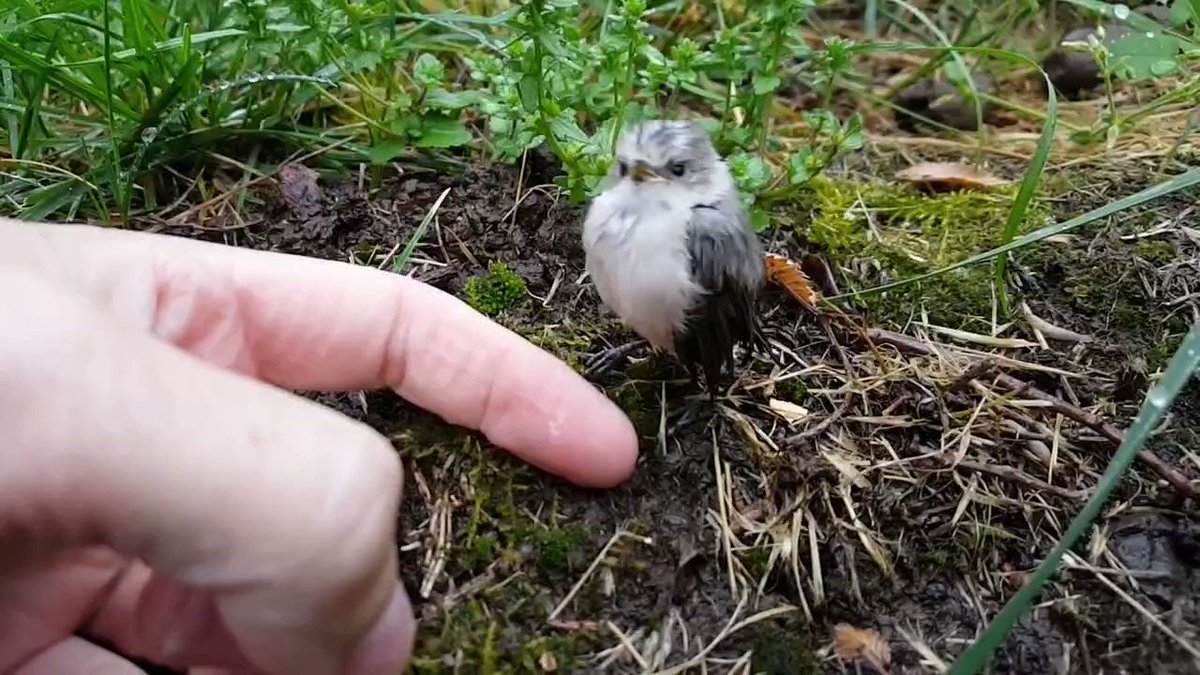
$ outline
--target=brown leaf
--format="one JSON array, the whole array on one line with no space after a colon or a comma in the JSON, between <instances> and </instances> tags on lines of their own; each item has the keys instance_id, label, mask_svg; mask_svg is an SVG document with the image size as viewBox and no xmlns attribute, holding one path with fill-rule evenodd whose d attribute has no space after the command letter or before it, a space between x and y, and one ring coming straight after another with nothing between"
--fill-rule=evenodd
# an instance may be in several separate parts
<instances>
[{"instance_id":1,"label":"brown leaf","mask_svg":"<svg viewBox=\"0 0 1200 675\"><path fill-rule=\"evenodd\" d=\"M294 163L289 163L280 168L279 174L280 189L284 199L292 211L298 214L311 214L319 210L322 193L318 183L319 175L312 169L303 165Z\"/></svg>"},{"instance_id":2,"label":"brown leaf","mask_svg":"<svg viewBox=\"0 0 1200 675\"><path fill-rule=\"evenodd\" d=\"M882 674L887 674L891 661L890 648L886 640L875 631L871 629L861 629L845 624L838 624L835 628L835 636L834 645L836 653L843 661L850 662L858 661Z\"/></svg>"},{"instance_id":3,"label":"brown leaf","mask_svg":"<svg viewBox=\"0 0 1200 675\"><path fill-rule=\"evenodd\" d=\"M983 190L1001 185L1005 185L1009 182L967 164L948 162L927 162L913 165L896 173L898 179L905 180L933 191L969 190Z\"/></svg>"},{"instance_id":4,"label":"brown leaf","mask_svg":"<svg viewBox=\"0 0 1200 675\"><path fill-rule=\"evenodd\" d=\"M809 416L809 411L803 407L791 402L774 398L769 398L769 406L773 412L781 418L790 426L797 424Z\"/></svg>"},{"instance_id":5,"label":"brown leaf","mask_svg":"<svg viewBox=\"0 0 1200 675\"><path fill-rule=\"evenodd\" d=\"M817 298L808 277L804 272L800 265L782 256L774 254L767 254L765 259L767 280L781 287L797 300L808 310L814 313L818 311L816 305Z\"/></svg>"}]
</instances>

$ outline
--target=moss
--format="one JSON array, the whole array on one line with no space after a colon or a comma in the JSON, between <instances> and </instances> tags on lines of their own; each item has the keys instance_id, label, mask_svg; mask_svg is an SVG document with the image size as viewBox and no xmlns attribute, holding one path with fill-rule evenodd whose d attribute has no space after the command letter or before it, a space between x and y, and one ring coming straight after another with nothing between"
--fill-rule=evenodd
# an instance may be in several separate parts
<instances>
[{"instance_id":1,"label":"moss","mask_svg":"<svg viewBox=\"0 0 1200 675\"><path fill-rule=\"evenodd\" d=\"M1155 266L1160 266L1165 265L1174 261L1179 257L1175 247L1172 243L1164 241L1154 241L1142 240L1137 245L1137 252L1138 256Z\"/></svg>"},{"instance_id":2,"label":"moss","mask_svg":"<svg viewBox=\"0 0 1200 675\"><path fill-rule=\"evenodd\" d=\"M489 599L476 599L454 607L446 613L438 629L419 631L411 669L413 673L430 674L450 672L493 673L542 673L542 663L549 661L558 666L558 672L575 672L574 668L589 649L586 638L564 635L549 635L530 639L518 625L531 606L521 597L534 589L514 583L504 587L485 591Z\"/></svg>"},{"instance_id":3,"label":"moss","mask_svg":"<svg viewBox=\"0 0 1200 675\"><path fill-rule=\"evenodd\" d=\"M1109 236L1073 245L1035 247L1020 255L1021 264L1037 271L1042 287L1038 292L1038 297L1053 305L1058 314L1077 317L1076 324L1066 326L1078 332L1104 338L1112 344L1118 344L1132 356L1141 356L1152 371L1164 364L1189 326L1182 313L1175 313L1158 298L1150 294L1142 282L1146 265L1160 266L1178 258L1174 245L1164 242L1140 242L1134 245Z\"/></svg>"},{"instance_id":4,"label":"moss","mask_svg":"<svg viewBox=\"0 0 1200 675\"><path fill-rule=\"evenodd\" d=\"M552 354L579 372L584 371L584 363L593 351L593 346L603 336L611 334L620 328L614 321L598 320L594 323L549 326L543 325L526 325L514 326L514 330L528 341Z\"/></svg>"},{"instance_id":5,"label":"moss","mask_svg":"<svg viewBox=\"0 0 1200 675\"><path fill-rule=\"evenodd\" d=\"M752 661L752 672L768 675L807 675L821 672L816 654L816 650L807 635L799 630L789 631L778 629L767 629L757 636L754 642Z\"/></svg>"},{"instance_id":6,"label":"moss","mask_svg":"<svg viewBox=\"0 0 1200 675\"><path fill-rule=\"evenodd\" d=\"M948 549L933 548L921 550L918 554L916 569L921 570L946 570L955 557L951 553Z\"/></svg>"},{"instance_id":7,"label":"moss","mask_svg":"<svg viewBox=\"0 0 1200 675\"><path fill-rule=\"evenodd\" d=\"M528 540L536 549L541 570L551 572L565 572L570 569L572 560L587 539L586 533L577 528L569 527L558 527L550 528L542 527L532 529L527 533Z\"/></svg>"},{"instance_id":8,"label":"moss","mask_svg":"<svg viewBox=\"0 0 1200 675\"><path fill-rule=\"evenodd\" d=\"M1002 191L966 191L927 195L905 185L865 184L825 177L814 180L808 191L792 207L798 236L828 256L832 265L846 275L851 289L859 290L908 278L949 265L1000 244L1017 187ZM859 299L862 308L884 320L903 323L914 311L927 310L931 322L966 329L973 318L989 315L992 298L990 266L976 266L947 273L923 284L915 284ZM1048 209L1036 199L1030 206L1021 234L1047 223Z\"/></svg>"},{"instance_id":9,"label":"moss","mask_svg":"<svg viewBox=\"0 0 1200 675\"><path fill-rule=\"evenodd\" d=\"M768 572L770 561L770 550L766 547L753 547L745 550L739 554L738 559L745 567L750 576L757 581L759 579Z\"/></svg>"},{"instance_id":10,"label":"moss","mask_svg":"<svg viewBox=\"0 0 1200 675\"><path fill-rule=\"evenodd\" d=\"M454 510L444 571L461 591L467 583L483 584L452 603L431 603L419 630L413 665L413 673L471 672L490 673L540 673L542 663L553 662L561 672L575 672L580 660L594 650L590 635L560 635L550 631L540 636L531 626L544 626L547 609L560 599L594 547L589 531L560 517L559 493L533 470L503 453L484 446L474 437L442 440L435 432L410 433L407 445L425 441L436 443L437 450L421 457L417 466L431 490L454 475L453 485L461 484L469 500Z\"/></svg>"},{"instance_id":11,"label":"moss","mask_svg":"<svg viewBox=\"0 0 1200 675\"><path fill-rule=\"evenodd\" d=\"M478 311L490 317L496 317L510 310L527 297L527 291L525 281L503 263L495 261L489 263L488 274L468 280L464 289L465 301Z\"/></svg>"}]
</instances>

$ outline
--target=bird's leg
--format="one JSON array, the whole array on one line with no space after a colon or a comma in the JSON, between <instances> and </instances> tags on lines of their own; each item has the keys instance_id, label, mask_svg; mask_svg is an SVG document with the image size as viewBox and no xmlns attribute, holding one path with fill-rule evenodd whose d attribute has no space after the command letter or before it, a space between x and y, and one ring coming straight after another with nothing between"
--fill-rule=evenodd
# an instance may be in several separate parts
<instances>
[{"instance_id":1,"label":"bird's leg","mask_svg":"<svg viewBox=\"0 0 1200 675\"><path fill-rule=\"evenodd\" d=\"M633 353L647 344L645 340L635 340L628 343L599 352L587 360L585 374L589 377L608 372L623 362Z\"/></svg>"}]
</instances>

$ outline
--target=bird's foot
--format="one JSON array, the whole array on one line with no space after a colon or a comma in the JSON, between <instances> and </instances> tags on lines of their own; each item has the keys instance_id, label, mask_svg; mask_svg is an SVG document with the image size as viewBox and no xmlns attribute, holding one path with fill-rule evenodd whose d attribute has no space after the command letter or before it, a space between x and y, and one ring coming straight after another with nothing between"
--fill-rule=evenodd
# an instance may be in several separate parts
<instances>
[{"instance_id":1,"label":"bird's foot","mask_svg":"<svg viewBox=\"0 0 1200 675\"><path fill-rule=\"evenodd\" d=\"M689 396L682 404L670 411L667 417L666 423L668 435L673 435L685 428L697 423L706 424L715 417L714 401L705 396Z\"/></svg>"},{"instance_id":2,"label":"bird's foot","mask_svg":"<svg viewBox=\"0 0 1200 675\"><path fill-rule=\"evenodd\" d=\"M585 376L590 377L609 372L627 360L630 355L646 344L642 341L634 341L629 343L602 351L590 357L585 365Z\"/></svg>"}]
</instances>

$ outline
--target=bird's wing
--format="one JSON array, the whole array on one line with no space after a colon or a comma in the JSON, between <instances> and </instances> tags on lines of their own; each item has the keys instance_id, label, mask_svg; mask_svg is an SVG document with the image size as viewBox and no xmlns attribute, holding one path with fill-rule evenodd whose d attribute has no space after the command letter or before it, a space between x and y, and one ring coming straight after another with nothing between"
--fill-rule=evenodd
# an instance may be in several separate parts
<instances>
[{"instance_id":1,"label":"bird's wing","mask_svg":"<svg viewBox=\"0 0 1200 675\"><path fill-rule=\"evenodd\" d=\"M738 207L722 209L711 205L698 205L693 208L687 231L687 244L693 280L705 291L675 336L676 353L685 364L700 364L710 390L715 387L727 365L732 369L733 347L737 342L752 339L757 324L754 303L765 276L764 252L757 236L746 225L744 212Z\"/></svg>"}]
</instances>

